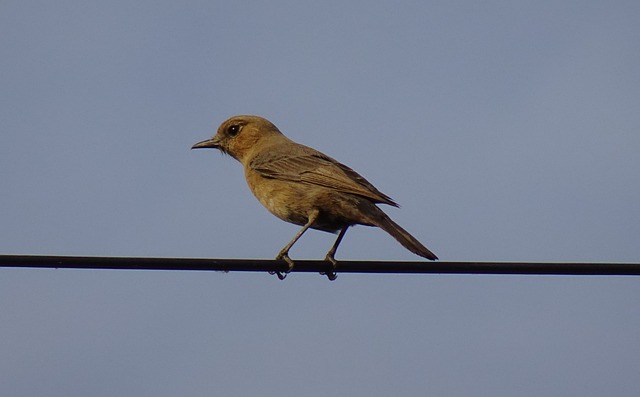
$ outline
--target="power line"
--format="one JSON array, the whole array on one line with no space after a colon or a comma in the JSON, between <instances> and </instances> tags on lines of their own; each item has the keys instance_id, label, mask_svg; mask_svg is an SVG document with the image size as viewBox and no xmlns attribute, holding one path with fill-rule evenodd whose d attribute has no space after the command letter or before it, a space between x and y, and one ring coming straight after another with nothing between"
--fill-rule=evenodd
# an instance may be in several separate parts
<instances>
[{"instance_id":1,"label":"power line","mask_svg":"<svg viewBox=\"0 0 640 397\"><path fill-rule=\"evenodd\" d=\"M338 262L337 273L393 273L416 274L467 274L522 275L640 275L640 263L536 262L493 262L401 261L358 261L347 260ZM281 272L287 270L287 264L280 260L179 258L137 257L60 256L22 255L0 255L0 267L29 268L101 269L129 270L218 271ZM324 272L330 270L326 261L318 260L296 260L293 272Z\"/></svg>"}]
</instances>

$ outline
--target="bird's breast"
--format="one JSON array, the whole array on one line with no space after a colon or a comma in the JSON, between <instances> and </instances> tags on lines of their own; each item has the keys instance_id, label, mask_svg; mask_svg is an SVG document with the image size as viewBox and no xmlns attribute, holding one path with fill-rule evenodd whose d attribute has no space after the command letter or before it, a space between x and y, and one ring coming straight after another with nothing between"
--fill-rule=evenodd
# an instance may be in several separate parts
<instances>
[{"instance_id":1,"label":"bird's breast","mask_svg":"<svg viewBox=\"0 0 640 397\"><path fill-rule=\"evenodd\" d=\"M249 187L254 195L266 209L279 218L288 222L300 225L306 224L311 210L311 204L308 199L305 199L306 193L304 187L298 183L270 178L266 178L254 171L250 171L246 173L246 179Z\"/></svg>"}]
</instances>

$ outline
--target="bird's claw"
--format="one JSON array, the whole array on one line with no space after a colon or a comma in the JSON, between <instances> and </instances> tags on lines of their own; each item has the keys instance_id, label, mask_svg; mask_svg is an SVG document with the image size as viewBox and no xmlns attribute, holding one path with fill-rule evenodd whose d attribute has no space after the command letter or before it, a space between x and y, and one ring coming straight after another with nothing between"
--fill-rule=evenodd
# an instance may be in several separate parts
<instances>
[{"instance_id":1,"label":"bird's claw","mask_svg":"<svg viewBox=\"0 0 640 397\"><path fill-rule=\"evenodd\" d=\"M288 264L288 268L285 272L277 271L270 271L269 274L275 274L280 280L284 280L294 267L294 261L289 257L287 252L279 253L275 260L284 260ZM331 264L331 270L325 272L321 272L321 274L326 275L330 281L334 281L337 277L335 270L337 263L336 259L331 255L327 255L324 260Z\"/></svg>"},{"instance_id":2,"label":"bird's claw","mask_svg":"<svg viewBox=\"0 0 640 397\"><path fill-rule=\"evenodd\" d=\"M328 272L320 273L326 275L329 280L332 281L336 280L337 276L336 272L335 271L332 271Z\"/></svg>"},{"instance_id":3,"label":"bird's claw","mask_svg":"<svg viewBox=\"0 0 640 397\"><path fill-rule=\"evenodd\" d=\"M326 254L328 255L325 257L325 261L327 261L331 263L331 265L332 269L330 271L326 272L321 272L320 274L326 275L327 277L330 281L334 281L337 277L335 270L337 266L337 262L333 256L333 255Z\"/></svg>"},{"instance_id":4,"label":"bird's claw","mask_svg":"<svg viewBox=\"0 0 640 397\"><path fill-rule=\"evenodd\" d=\"M282 252L278 254L278 256L274 259L279 260L283 260L288 264L288 268L285 272L277 271L268 273L273 274L275 273L279 279L279 280L283 280L286 278L287 274L291 272L294 266L294 264L293 260L289 257L287 252Z\"/></svg>"}]
</instances>

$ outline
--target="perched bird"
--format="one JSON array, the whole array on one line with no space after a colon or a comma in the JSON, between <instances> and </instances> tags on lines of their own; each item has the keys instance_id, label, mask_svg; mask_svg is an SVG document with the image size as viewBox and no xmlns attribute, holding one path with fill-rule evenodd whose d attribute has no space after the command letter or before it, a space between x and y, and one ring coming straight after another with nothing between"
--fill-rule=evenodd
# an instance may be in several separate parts
<instances>
[{"instance_id":1,"label":"perched bird","mask_svg":"<svg viewBox=\"0 0 640 397\"><path fill-rule=\"evenodd\" d=\"M191 149L206 148L215 148L233 157L243 165L246 180L252 193L271 213L283 220L303 227L277 255L276 259L282 259L288 263L288 269L285 273L277 272L278 277L283 280L295 265L288 253L290 249L306 230L310 228L339 234L336 240L324 259L331 263L333 270L325 274L332 280L336 278L335 270L337 263L334 257L337 249L348 228L356 224L381 227L411 252L431 260L439 259L415 238L388 217L376 204L380 203L398 206L390 197L382 193L364 178L350 168L314 149L297 143L284 136L275 125L262 117L247 115L239 115L231 118L222 123L213 137L195 144Z\"/></svg>"}]
</instances>

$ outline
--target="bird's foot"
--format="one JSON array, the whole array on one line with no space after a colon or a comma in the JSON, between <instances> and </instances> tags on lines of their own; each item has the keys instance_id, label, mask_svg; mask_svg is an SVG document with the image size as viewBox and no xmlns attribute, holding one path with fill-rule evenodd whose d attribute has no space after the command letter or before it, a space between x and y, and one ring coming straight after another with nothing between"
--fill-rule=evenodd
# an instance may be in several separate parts
<instances>
[{"instance_id":1,"label":"bird's foot","mask_svg":"<svg viewBox=\"0 0 640 397\"><path fill-rule=\"evenodd\" d=\"M278 271L274 272L270 272L268 273L273 274L275 273L280 280L284 280L286 278L287 274L291 272L294 266L294 264L293 260L289 257L287 252L280 252L276 258L274 259L279 260L284 260L288 265L288 269L284 272Z\"/></svg>"},{"instance_id":2,"label":"bird's foot","mask_svg":"<svg viewBox=\"0 0 640 397\"><path fill-rule=\"evenodd\" d=\"M325 261L332 263L331 264L332 269L330 271L326 272L322 272L319 274L323 274L327 276L327 277L330 281L334 281L337 277L335 270L337 266L337 262L333 256L334 255L327 254L325 258Z\"/></svg>"}]
</instances>

